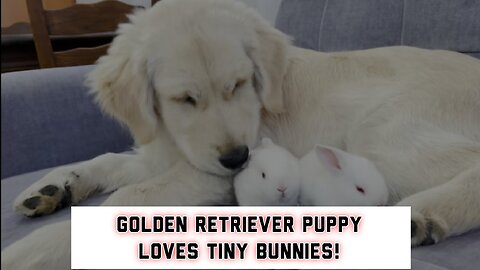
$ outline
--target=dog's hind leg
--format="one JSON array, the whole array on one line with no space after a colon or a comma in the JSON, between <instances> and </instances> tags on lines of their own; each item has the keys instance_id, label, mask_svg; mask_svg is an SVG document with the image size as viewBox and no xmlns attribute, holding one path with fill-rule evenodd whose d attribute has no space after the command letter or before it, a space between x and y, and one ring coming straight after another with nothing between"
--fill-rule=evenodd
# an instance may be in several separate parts
<instances>
[{"instance_id":1,"label":"dog's hind leg","mask_svg":"<svg viewBox=\"0 0 480 270\"><path fill-rule=\"evenodd\" d=\"M420 245L433 244L452 235L459 234L480 226L480 143L476 140L479 129L472 123L470 131L465 127L463 134L443 130L428 122L402 116L397 117L378 124L378 118L368 122L360 129L356 131L356 135L349 145L348 151L362 155L372 160L383 175L389 187L391 204L412 205L412 246Z\"/></svg>"},{"instance_id":2,"label":"dog's hind leg","mask_svg":"<svg viewBox=\"0 0 480 270\"><path fill-rule=\"evenodd\" d=\"M39 216L51 213L60 208L77 203L95 193L112 191L126 185L140 182L151 177L153 173L151 168L147 168L146 164L140 160L139 155L119 154L108 153L84 162L55 169L25 190L18 196L14 202L14 207L17 212L27 216Z\"/></svg>"},{"instance_id":3,"label":"dog's hind leg","mask_svg":"<svg viewBox=\"0 0 480 270\"><path fill-rule=\"evenodd\" d=\"M397 204L400 205L412 205L412 246L434 244L450 236L460 234L480 226L480 161L461 173L450 181L441 185L415 194L404 199Z\"/></svg>"}]
</instances>

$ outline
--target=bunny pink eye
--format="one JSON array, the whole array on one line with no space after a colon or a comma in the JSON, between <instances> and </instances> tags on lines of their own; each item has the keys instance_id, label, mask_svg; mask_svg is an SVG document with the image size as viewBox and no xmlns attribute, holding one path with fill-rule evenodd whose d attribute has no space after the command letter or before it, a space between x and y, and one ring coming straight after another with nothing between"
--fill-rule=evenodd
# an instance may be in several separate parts
<instances>
[{"instance_id":1,"label":"bunny pink eye","mask_svg":"<svg viewBox=\"0 0 480 270\"><path fill-rule=\"evenodd\" d=\"M264 180L266 176L264 172L263 171L261 175Z\"/></svg>"}]
</instances>

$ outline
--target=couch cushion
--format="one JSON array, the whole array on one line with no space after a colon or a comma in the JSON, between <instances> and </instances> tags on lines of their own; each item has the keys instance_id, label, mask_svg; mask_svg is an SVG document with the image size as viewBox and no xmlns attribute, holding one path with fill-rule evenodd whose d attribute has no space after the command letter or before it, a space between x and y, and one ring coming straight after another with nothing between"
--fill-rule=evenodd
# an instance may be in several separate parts
<instances>
[{"instance_id":1,"label":"couch cushion","mask_svg":"<svg viewBox=\"0 0 480 270\"><path fill-rule=\"evenodd\" d=\"M24 174L4 179L1 182L1 204L2 208L1 215L1 244L2 250L13 242L22 238L37 228L52 223L70 218L70 208L63 209L51 215L35 218L29 218L19 215L13 211L12 205L15 198L19 193L50 171L52 169L46 169L38 171ZM439 270L453 269L476 270L478 266L477 261L480 248L480 229L455 237L433 246L421 247L412 250L412 269ZM81 205L98 205L102 203L108 195L98 195L81 203Z\"/></svg>"},{"instance_id":2,"label":"couch cushion","mask_svg":"<svg viewBox=\"0 0 480 270\"><path fill-rule=\"evenodd\" d=\"M409 0L404 2L404 22L402 44L417 46L425 48L439 48L471 53L480 52L480 1L476 0L457 0L453 1L449 0Z\"/></svg>"},{"instance_id":3,"label":"couch cushion","mask_svg":"<svg viewBox=\"0 0 480 270\"><path fill-rule=\"evenodd\" d=\"M301 47L324 51L334 51L353 50L396 45L404 45L435 49L446 49L466 53L479 58L480 44L480 1L474 0L460 0L456 1L446 0L344 0L329 1L325 0L288 0L282 2L278 13L276 27L295 38L295 44Z\"/></svg>"},{"instance_id":4,"label":"couch cushion","mask_svg":"<svg viewBox=\"0 0 480 270\"><path fill-rule=\"evenodd\" d=\"M19 194L33 183L48 173L52 169L50 168L2 179L1 184L1 246L2 250L13 242L22 238L34 230L45 225L68 219L70 218L70 214L71 212L69 207L62 209L51 215L34 218L30 218L17 214L13 209L13 202L17 195ZM106 199L107 195L99 195L91 198L81 203L81 205L96 205L100 204Z\"/></svg>"},{"instance_id":5,"label":"couch cushion","mask_svg":"<svg viewBox=\"0 0 480 270\"><path fill-rule=\"evenodd\" d=\"M124 151L133 144L127 131L111 118L102 114L99 108L93 101L93 97L89 93L84 81L86 73L91 70L92 66L45 69L1 74L1 146L2 178L27 172L92 158L104 152L118 152Z\"/></svg>"},{"instance_id":6,"label":"couch cushion","mask_svg":"<svg viewBox=\"0 0 480 270\"><path fill-rule=\"evenodd\" d=\"M450 239L433 246L421 247L412 250L412 259L416 259L431 264L440 266L449 269L479 270L479 266L480 236L480 229L478 229Z\"/></svg>"}]
</instances>

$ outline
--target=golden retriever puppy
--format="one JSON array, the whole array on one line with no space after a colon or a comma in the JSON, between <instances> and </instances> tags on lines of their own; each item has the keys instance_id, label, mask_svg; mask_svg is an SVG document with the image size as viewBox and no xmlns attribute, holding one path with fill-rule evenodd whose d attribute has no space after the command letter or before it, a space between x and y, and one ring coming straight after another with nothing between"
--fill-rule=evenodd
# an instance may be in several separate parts
<instances>
[{"instance_id":1,"label":"golden retriever puppy","mask_svg":"<svg viewBox=\"0 0 480 270\"><path fill-rule=\"evenodd\" d=\"M209 205L233 203L232 176L248 159L248 152L262 136L267 136L300 157L316 144L330 145L370 159L384 176L389 188L391 204L412 205L412 245L430 244L480 226L480 61L454 52L397 47L338 53L323 53L293 47L286 36L272 27L253 11L236 2L209 0L164 0L150 9L131 16L131 23L122 25L107 55L101 58L88 79L101 108L129 127L138 147L135 155L106 154L92 160L54 170L20 194L14 205L18 212L28 216L48 214L69 203L77 203L96 192L115 192L106 200L105 205ZM9 247L2 254L2 269L69 269L69 221L42 228ZM35 254L35 260L24 259L25 254Z\"/></svg>"}]
</instances>

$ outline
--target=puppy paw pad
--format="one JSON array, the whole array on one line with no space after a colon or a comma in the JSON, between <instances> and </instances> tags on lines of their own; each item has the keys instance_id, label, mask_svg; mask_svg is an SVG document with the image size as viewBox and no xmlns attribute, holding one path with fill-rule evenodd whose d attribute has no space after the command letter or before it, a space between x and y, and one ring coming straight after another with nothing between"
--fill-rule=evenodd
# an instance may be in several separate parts
<instances>
[{"instance_id":1,"label":"puppy paw pad","mask_svg":"<svg viewBox=\"0 0 480 270\"><path fill-rule=\"evenodd\" d=\"M32 210L36 208L37 208L38 204L39 205L41 198L40 196L35 196L27 199L23 202L23 206L27 208Z\"/></svg>"},{"instance_id":2,"label":"puppy paw pad","mask_svg":"<svg viewBox=\"0 0 480 270\"><path fill-rule=\"evenodd\" d=\"M59 209L71 205L72 201L72 196L70 188L68 185L63 188L53 185L48 185L38 190L38 192L33 193L33 196L25 199L18 205L16 207L17 212L21 213L28 217L38 217L44 215L50 214Z\"/></svg>"},{"instance_id":3,"label":"puppy paw pad","mask_svg":"<svg viewBox=\"0 0 480 270\"><path fill-rule=\"evenodd\" d=\"M54 196L60 189L56 186L52 185L48 185L39 190L39 193L46 196Z\"/></svg>"}]
</instances>

